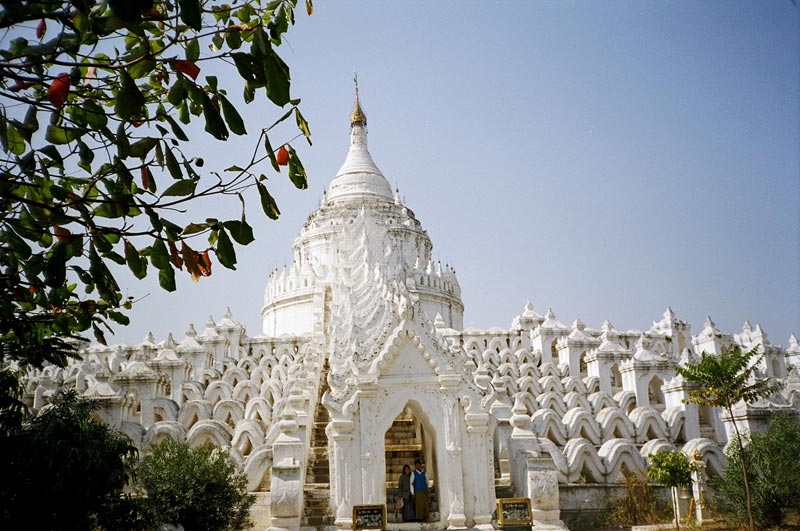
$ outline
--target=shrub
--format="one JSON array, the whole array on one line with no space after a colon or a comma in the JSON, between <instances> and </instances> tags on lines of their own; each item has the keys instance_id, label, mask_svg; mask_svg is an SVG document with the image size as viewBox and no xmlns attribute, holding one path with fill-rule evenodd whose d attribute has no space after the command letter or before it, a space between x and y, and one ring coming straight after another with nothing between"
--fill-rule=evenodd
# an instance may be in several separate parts
<instances>
[{"instance_id":1,"label":"shrub","mask_svg":"<svg viewBox=\"0 0 800 531\"><path fill-rule=\"evenodd\" d=\"M95 404L78 398L74 390L55 395L51 404L37 414L7 425L0 439L0 529L87 530L103 521L112 520L116 507L116 501L129 478L137 455L136 449L126 436L93 418Z\"/></svg>"},{"instance_id":2,"label":"shrub","mask_svg":"<svg viewBox=\"0 0 800 531\"><path fill-rule=\"evenodd\" d=\"M760 529L781 526L789 512L800 510L800 448L800 419L779 414L771 419L768 433L751 433L747 438L743 453L737 445L731 445L727 451L728 462L721 476L712 482L717 491L716 503L720 511L731 523L739 524L747 521L745 492L741 471L743 460L751 481L750 487L752 496L753 516Z\"/></svg>"},{"instance_id":3,"label":"shrub","mask_svg":"<svg viewBox=\"0 0 800 531\"><path fill-rule=\"evenodd\" d=\"M691 485L691 468L685 455L678 451L661 450L649 457L649 462L648 476L657 483L670 487L671 491L671 500L676 528L680 529L678 508L677 489L679 486Z\"/></svg>"},{"instance_id":4,"label":"shrub","mask_svg":"<svg viewBox=\"0 0 800 531\"><path fill-rule=\"evenodd\" d=\"M150 518L156 523L181 524L186 531L234 531L249 526L249 509L256 499L247 493L245 476L238 472L234 459L222 448L206 445L192 449L188 444L167 439L153 448L152 453L144 458L137 472L139 483L147 495L146 507L150 513Z\"/></svg>"}]
</instances>

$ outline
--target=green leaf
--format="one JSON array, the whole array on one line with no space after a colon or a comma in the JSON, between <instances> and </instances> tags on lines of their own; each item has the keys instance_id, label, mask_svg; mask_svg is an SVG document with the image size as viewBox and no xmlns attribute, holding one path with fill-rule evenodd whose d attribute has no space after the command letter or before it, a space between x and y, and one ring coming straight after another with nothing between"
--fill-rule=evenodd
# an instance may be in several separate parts
<instances>
[{"instance_id":1,"label":"green leaf","mask_svg":"<svg viewBox=\"0 0 800 531\"><path fill-rule=\"evenodd\" d=\"M243 89L243 96L245 103L249 104L253 102L255 98L255 87L247 80Z\"/></svg>"},{"instance_id":2,"label":"green leaf","mask_svg":"<svg viewBox=\"0 0 800 531\"><path fill-rule=\"evenodd\" d=\"M230 54L240 75L247 83L247 87L255 88L264 87L267 83L267 79L264 73L264 70L256 59L252 56L243 52L238 52Z\"/></svg>"},{"instance_id":3,"label":"green leaf","mask_svg":"<svg viewBox=\"0 0 800 531\"><path fill-rule=\"evenodd\" d=\"M175 82L168 92L167 99L172 105L176 106L185 100L188 93L188 81L182 76L177 76Z\"/></svg>"},{"instance_id":4,"label":"green leaf","mask_svg":"<svg viewBox=\"0 0 800 531\"><path fill-rule=\"evenodd\" d=\"M183 179L176 182L170 186L162 193L162 197L171 196L184 196L191 195L194 191L197 183L191 179Z\"/></svg>"},{"instance_id":5,"label":"green leaf","mask_svg":"<svg viewBox=\"0 0 800 531\"><path fill-rule=\"evenodd\" d=\"M57 241L48 255L45 272L45 284L50 287L57 288L64 284L66 277L66 262L67 258L65 245Z\"/></svg>"},{"instance_id":6,"label":"green leaf","mask_svg":"<svg viewBox=\"0 0 800 531\"><path fill-rule=\"evenodd\" d=\"M235 134L240 135L246 134L246 130L242 119L235 107L220 93L218 96L222 109L225 118L231 131Z\"/></svg>"},{"instance_id":7,"label":"green leaf","mask_svg":"<svg viewBox=\"0 0 800 531\"><path fill-rule=\"evenodd\" d=\"M296 122L298 127L303 133L307 140L310 146L312 144L310 138L311 135L310 130L308 123L300 112L299 108L295 107L295 112Z\"/></svg>"},{"instance_id":8,"label":"green leaf","mask_svg":"<svg viewBox=\"0 0 800 531\"><path fill-rule=\"evenodd\" d=\"M180 16L181 20L195 30L199 32L202 28L201 11L201 5L200 0L177 0L180 8Z\"/></svg>"},{"instance_id":9,"label":"green leaf","mask_svg":"<svg viewBox=\"0 0 800 531\"><path fill-rule=\"evenodd\" d=\"M226 32L225 41L230 49L235 50L240 48L242 44L241 36L239 31L231 30Z\"/></svg>"},{"instance_id":10,"label":"green leaf","mask_svg":"<svg viewBox=\"0 0 800 531\"><path fill-rule=\"evenodd\" d=\"M146 101L135 82L125 70L120 70L120 79L121 87L117 94L115 101L115 111L117 115L124 120L130 121L136 118L140 118L144 113L144 108Z\"/></svg>"},{"instance_id":11,"label":"green leaf","mask_svg":"<svg viewBox=\"0 0 800 531\"><path fill-rule=\"evenodd\" d=\"M170 116L165 116L166 119L170 125L173 133L175 137L182 141L187 141L189 140L185 133L175 120Z\"/></svg>"},{"instance_id":12,"label":"green leaf","mask_svg":"<svg viewBox=\"0 0 800 531\"><path fill-rule=\"evenodd\" d=\"M0 146L4 150L8 151L8 146L6 118L5 114L1 106L0 108Z\"/></svg>"},{"instance_id":13,"label":"green leaf","mask_svg":"<svg viewBox=\"0 0 800 531\"><path fill-rule=\"evenodd\" d=\"M265 131L263 137L264 135L265 148L267 152L268 156L273 167L276 172L280 172L280 168L277 162L275 153L271 145L268 134Z\"/></svg>"},{"instance_id":14,"label":"green leaf","mask_svg":"<svg viewBox=\"0 0 800 531\"><path fill-rule=\"evenodd\" d=\"M177 241L182 230L182 227L168 220L169 219L162 218L161 221L164 227L164 230L170 240Z\"/></svg>"},{"instance_id":15,"label":"green leaf","mask_svg":"<svg viewBox=\"0 0 800 531\"><path fill-rule=\"evenodd\" d=\"M293 148L289 147L289 152L288 171L289 177L293 184L299 189L306 189L308 186L306 172L296 152Z\"/></svg>"},{"instance_id":16,"label":"green leaf","mask_svg":"<svg viewBox=\"0 0 800 531\"><path fill-rule=\"evenodd\" d=\"M251 54L257 62L261 62L266 58L271 46L269 38L263 29L257 28L254 33L253 43L251 49Z\"/></svg>"},{"instance_id":17,"label":"green leaf","mask_svg":"<svg viewBox=\"0 0 800 531\"><path fill-rule=\"evenodd\" d=\"M182 230L181 235L186 236L196 234L204 231L210 228L212 226L208 223L190 223Z\"/></svg>"},{"instance_id":18,"label":"green leaf","mask_svg":"<svg viewBox=\"0 0 800 531\"><path fill-rule=\"evenodd\" d=\"M130 156L142 159L144 159L147 155L156 145L159 141L159 139L152 137L146 137L139 140L130 146Z\"/></svg>"},{"instance_id":19,"label":"green leaf","mask_svg":"<svg viewBox=\"0 0 800 531\"><path fill-rule=\"evenodd\" d=\"M160 286L165 290L169 292L174 292L176 289L174 269L171 266L163 269L160 269L158 274Z\"/></svg>"},{"instance_id":20,"label":"green leaf","mask_svg":"<svg viewBox=\"0 0 800 531\"><path fill-rule=\"evenodd\" d=\"M153 59L148 58L137 61L128 68L128 72L133 79L138 79L143 77L147 75L156 67L157 63Z\"/></svg>"},{"instance_id":21,"label":"green leaf","mask_svg":"<svg viewBox=\"0 0 800 531\"><path fill-rule=\"evenodd\" d=\"M11 248L11 251L19 257L24 260L31 256L32 250L30 246L18 235L12 230L6 230L3 234L7 240L7 242Z\"/></svg>"},{"instance_id":22,"label":"green leaf","mask_svg":"<svg viewBox=\"0 0 800 531\"><path fill-rule=\"evenodd\" d=\"M52 162L55 166L63 167L63 158L58 150L55 146L51 145L47 145L37 150L41 153L47 156ZM77 142L82 143L79 139Z\"/></svg>"},{"instance_id":23,"label":"green leaf","mask_svg":"<svg viewBox=\"0 0 800 531\"><path fill-rule=\"evenodd\" d=\"M263 184L257 181L256 184L260 196L263 212L271 219L276 220L281 215L276 203Z\"/></svg>"},{"instance_id":24,"label":"green leaf","mask_svg":"<svg viewBox=\"0 0 800 531\"><path fill-rule=\"evenodd\" d=\"M45 140L53 144L60 145L66 144L78 138L87 132L85 129L77 128L64 127L53 125L49 125L45 135Z\"/></svg>"},{"instance_id":25,"label":"green leaf","mask_svg":"<svg viewBox=\"0 0 800 531\"><path fill-rule=\"evenodd\" d=\"M167 145L164 153L166 161L167 168L170 174L174 179L179 180L183 178L183 174L180 168L180 164L170 148Z\"/></svg>"},{"instance_id":26,"label":"green leaf","mask_svg":"<svg viewBox=\"0 0 800 531\"><path fill-rule=\"evenodd\" d=\"M103 109L95 102L90 100L84 102L82 105L87 123L94 129L101 129L107 125L108 119Z\"/></svg>"},{"instance_id":27,"label":"green leaf","mask_svg":"<svg viewBox=\"0 0 800 531\"><path fill-rule=\"evenodd\" d=\"M124 245L125 253L125 261L136 278L141 279L145 277L147 272L146 269L147 268L146 264L142 259L139 253L134 246L130 242L126 240Z\"/></svg>"},{"instance_id":28,"label":"green leaf","mask_svg":"<svg viewBox=\"0 0 800 531\"><path fill-rule=\"evenodd\" d=\"M267 82L267 94L269 99L278 106L282 107L288 103L290 99L290 77L289 68L271 47L263 63L264 72Z\"/></svg>"},{"instance_id":29,"label":"green leaf","mask_svg":"<svg viewBox=\"0 0 800 531\"><path fill-rule=\"evenodd\" d=\"M9 122L7 129L7 134L8 150L16 155L22 155L26 150L26 144L24 135L21 133L13 123Z\"/></svg>"},{"instance_id":30,"label":"green leaf","mask_svg":"<svg viewBox=\"0 0 800 531\"><path fill-rule=\"evenodd\" d=\"M153 244L151 250L152 250L150 259L153 266L161 270L166 269L171 269L170 258L169 253L166 246L162 240L156 239Z\"/></svg>"},{"instance_id":31,"label":"green leaf","mask_svg":"<svg viewBox=\"0 0 800 531\"><path fill-rule=\"evenodd\" d=\"M83 141L79 140L77 141L79 148L79 156L81 163L90 168L90 169L86 171L91 171L90 166L94 159L94 151L86 144Z\"/></svg>"},{"instance_id":32,"label":"green leaf","mask_svg":"<svg viewBox=\"0 0 800 531\"><path fill-rule=\"evenodd\" d=\"M39 129L39 125L37 117L37 108L32 105L27 111L24 119L22 124L25 131L26 136L26 140L30 142L31 135Z\"/></svg>"},{"instance_id":33,"label":"green leaf","mask_svg":"<svg viewBox=\"0 0 800 531\"><path fill-rule=\"evenodd\" d=\"M223 32L217 32L212 39L210 46L211 50L217 52L221 50L222 46L225 41L225 37L223 36Z\"/></svg>"},{"instance_id":34,"label":"green leaf","mask_svg":"<svg viewBox=\"0 0 800 531\"><path fill-rule=\"evenodd\" d=\"M203 91L203 99L202 103L203 107L203 112L206 123L205 130L219 140L225 140L228 138L229 134L219 110L208 95Z\"/></svg>"},{"instance_id":35,"label":"green leaf","mask_svg":"<svg viewBox=\"0 0 800 531\"><path fill-rule=\"evenodd\" d=\"M224 222L222 223L228 230L235 241L241 245L247 245L254 241L254 238L252 228L248 225L244 219L240 221L233 220Z\"/></svg>"},{"instance_id":36,"label":"green leaf","mask_svg":"<svg viewBox=\"0 0 800 531\"><path fill-rule=\"evenodd\" d=\"M109 311L108 316L115 322L124 326L130 325L130 319L125 315L117 311Z\"/></svg>"},{"instance_id":37,"label":"green leaf","mask_svg":"<svg viewBox=\"0 0 800 531\"><path fill-rule=\"evenodd\" d=\"M218 232L216 252L221 264L227 268L235 270L236 258L235 250L229 237L224 229L220 228Z\"/></svg>"},{"instance_id":38,"label":"green leaf","mask_svg":"<svg viewBox=\"0 0 800 531\"><path fill-rule=\"evenodd\" d=\"M117 147L118 157L123 160L129 157L130 153L130 142L127 133L125 129L125 122L120 122L117 129L115 140Z\"/></svg>"},{"instance_id":39,"label":"green leaf","mask_svg":"<svg viewBox=\"0 0 800 531\"><path fill-rule=\"evenodd\" d=\"M197 38L192 38L186 45L185 51L186 53L186 60L191 61L198 61L200 54L200 49L199 42Z\"/></svg>"}]
</instances>

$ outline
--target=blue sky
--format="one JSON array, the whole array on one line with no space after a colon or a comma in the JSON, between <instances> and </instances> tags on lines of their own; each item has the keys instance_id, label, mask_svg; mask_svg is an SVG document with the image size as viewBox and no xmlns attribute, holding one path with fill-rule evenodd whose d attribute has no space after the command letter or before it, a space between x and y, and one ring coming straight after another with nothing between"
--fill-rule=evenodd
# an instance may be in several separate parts
<instances>
[{"instance_id":1,"label":"blue sky","mask_svg":"<svg viewBox=\"0 0 800 531\"><path fill-rule=\"evenodd\" d=\"M129 327L110 340L136 344L151 329L160 340L171 330L180 338L190 321L201 330L209 314L218 319L227 305L253 336L259 332L263 290L269 270L289 260L291 243L343 160L347 149L353 70L358 72L373 158L423 224L434 243L434 254L456 267L465 306L465 327L507 326L529 298L541 314L551 306L563 323L579 318L596 328L607 318L619 329L647 329L669 305L699 333L708 313L722 330L738 332L745 318L762 324L773 342L786 344L790 332L800 333L800 9L787 0L767 2L388 2L317 2L313 17L301 13L280 53L292 68L293 91L312 127L313 148L295 142L310 176L310 189L298 192L283 175L270 178L270 187L284 215L275 223L259 217L255 195L248 216L256 231L256 242L239 251L239 271L230 273L217 266L212 277L195 284L183 277L175 294L164 294L151 278L142 283L122 275L128 293L138 298ZM208 166L223 168L249 157L254 137L207 144ZM250 132L270 124L279 114L263 101L243 109ZM190 213L203 220L207 212Z\"/></svg>"}]
</instances>

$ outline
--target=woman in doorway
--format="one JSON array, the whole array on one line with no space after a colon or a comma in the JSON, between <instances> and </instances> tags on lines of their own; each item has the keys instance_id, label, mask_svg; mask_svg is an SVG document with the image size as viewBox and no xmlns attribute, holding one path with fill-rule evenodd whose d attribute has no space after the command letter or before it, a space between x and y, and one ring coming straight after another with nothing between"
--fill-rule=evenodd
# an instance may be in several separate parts
<instances>
[{"instance_id":1,"label":"woman in doorway","mask_svg":"<svg viewBox=\"0 0 800 531\"><path fill-rule=\"evenodd\" d=\"M398 482L399 492L398 494L402 500L402 520L405 522L415 520L415 510L413 501L411 495L411 479L412 475L410 466L406 464L403 468L403 470Z\"/></svg>"}]
</instances>

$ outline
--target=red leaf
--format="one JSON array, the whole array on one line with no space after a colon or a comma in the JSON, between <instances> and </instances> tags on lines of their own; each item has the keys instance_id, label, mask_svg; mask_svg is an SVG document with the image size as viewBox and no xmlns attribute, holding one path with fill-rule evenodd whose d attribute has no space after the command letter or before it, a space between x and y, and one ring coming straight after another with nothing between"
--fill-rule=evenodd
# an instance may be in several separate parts
<instances>
[{"instance_id":1,"label":"red leaf","mask_svg":"<svg viewBox=\"0 0 800 531\"><path fill-rule=\"evenodd\" d=\"M172 263L180 270L183 266L183 261L174 242L172 240L168 240L168 245L170 253Z\"/></svg>"},{"instance_id":2,"label":"red leaf","mask_svg":"<svg viewBox=\"0 0 800 531\"><path fill-rule=\"evenodd\" d=\"M195 63L191 61L181 60L175 60L174 63L174 68L180 72L190 77L195 81L200 71L200 67L198 67Z\"/></svg>"},{"instance_id":3,"label":"red leaf","mask_svg":"<svg viewBox=\"0 0 800 531\"><path fill-rule=\"evenodd\" d=\"M193 281L198 282L202 274L198 265L199 254L188 246L184 241L182 244L181 253L188 272L190 273Z\"/></svg>"},{"instance_id":4,"label":"red leaf","mask_svg":"<svg viewBox=\"0 0 800 531\"><path fill-rule=\"evenodd\" d=\"M211 262L208 250L206 250L199 257L198 265L202 276L210 276L211 272L212 262Z\"/></svg>"},{"instance_id":5,"label":"red leaf","mask_svg":"<svg viewBox=\"0 0 800 531\"><path fill-rule=\"evenodd\" d=\"M66 73L60 73L48 89L47 96L48 100L57 108L61 108L67 100L70 88L70 76Z\"/></svg>"},{"instance_id":6,"label":"red leaf","mask_svg":"<svg viewBox=\"0 0 800 531\"><path fill-rule=\"evenodd\" d=\"M46 23L45 18L41 19L36 29L36 36L39 41L43 41L42 40L46 32Z\"/></svg>"},{"instance_id":7,"label":"red leaf","mask_svg":"<svg viewBox=\"0 0 800 531\"><path fill-rule=\"evenodd\" d=\"M149 189L150 177L149 169L148 169L147 165L143 165L141 168L141 177L142 185L143 189Z\"/></svg>"},{"instance_id":8,"label":"red leaf","mask_svg":"<svg viewBox=\"0 0 800 531\"><path fill-rule=\"evenodd\" d=\"M54 234L58 241L64 242L69 240L71 236L71 232L67 229L63 227L56 225L53 228Z\"/></svg>"},{"instance_id":9,"label":"red leaf","mask_svg":"<svg viewBox=\"0 0 800 531\"><path fill-rule=\"evenodd\" d=\"M278 165L284 166L288 164L289 157L289 153L285 146L281 146L278 151L276 155L276 160Z\"/></svg>"},{"instance_id":10,"label":"red leaf","mask_svg":"<svg viewBox=\"0 0 800 531\"><path fill-rule=\"evenodd\" d=\"M25 81L20 79L16 79L14 84L9 87L10 92L18 92L22 90L24 90L30 87L30 84Z\"/></svg>"}]
</instances>

